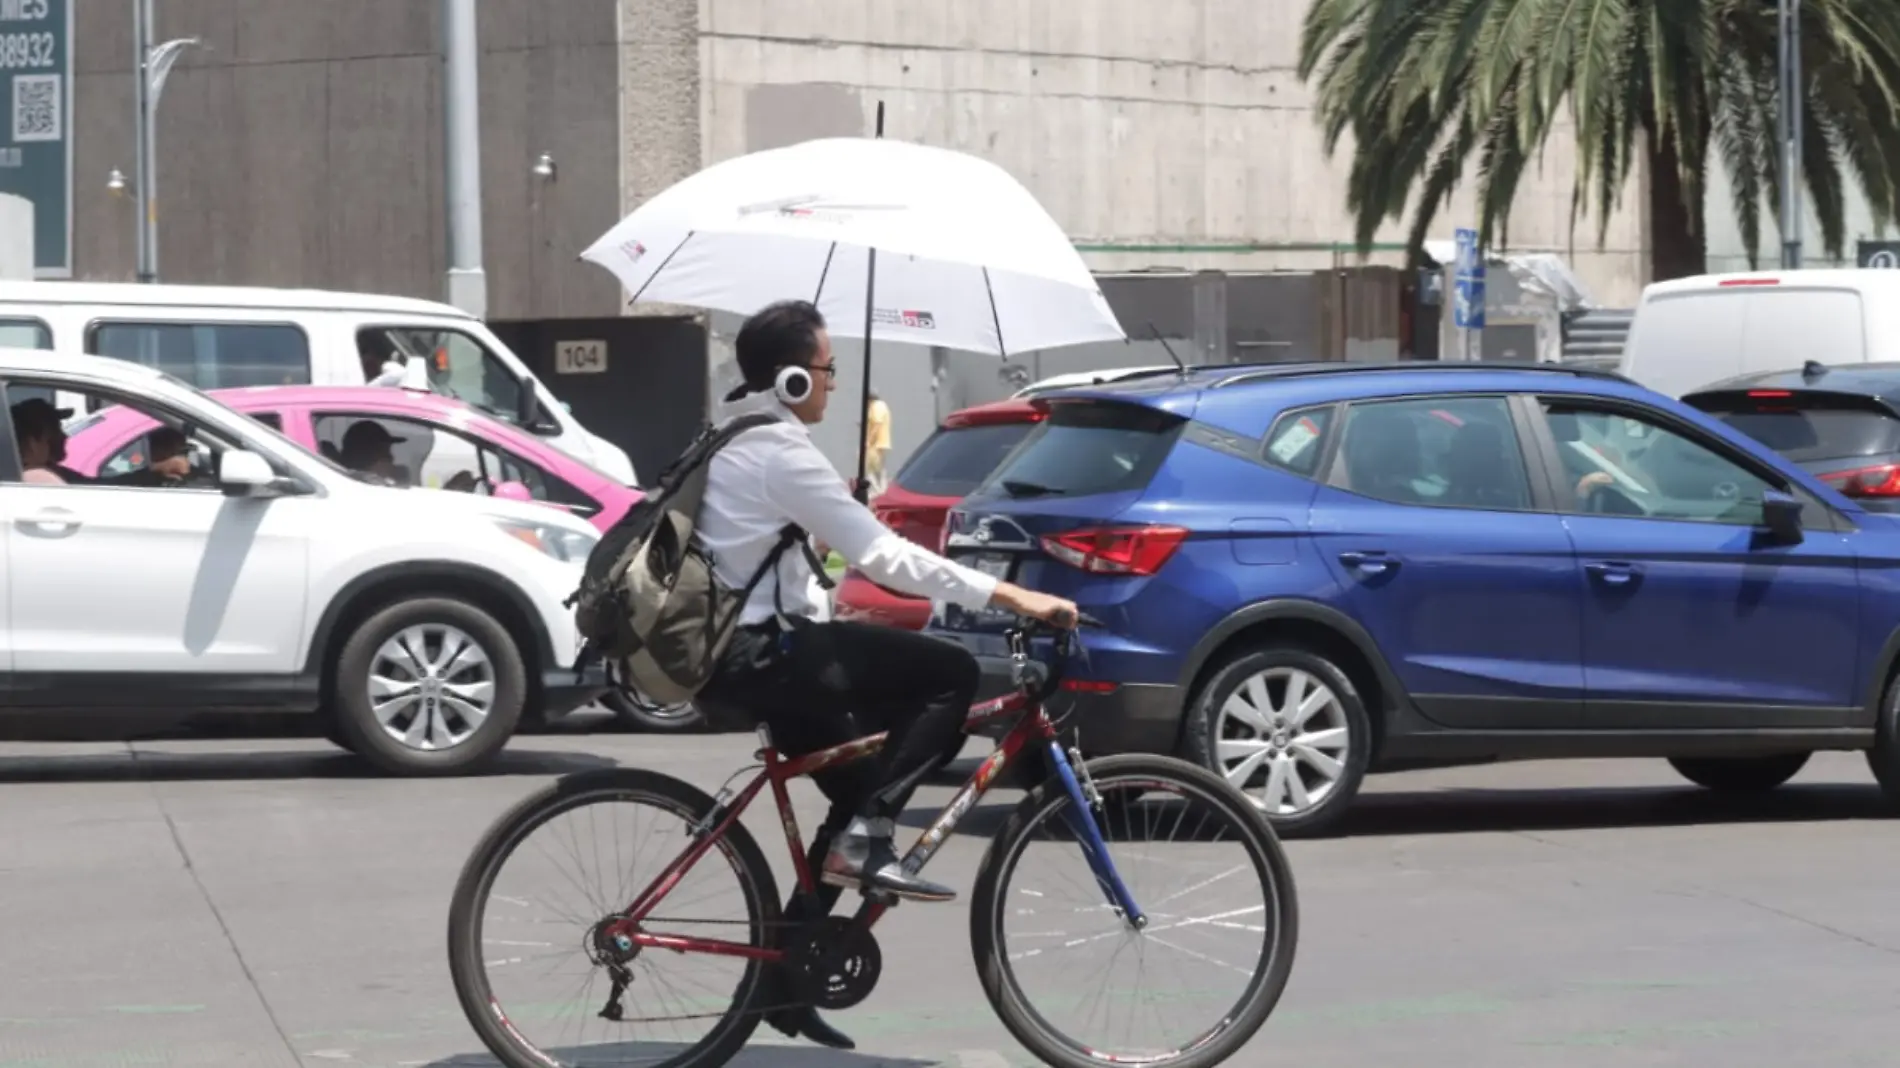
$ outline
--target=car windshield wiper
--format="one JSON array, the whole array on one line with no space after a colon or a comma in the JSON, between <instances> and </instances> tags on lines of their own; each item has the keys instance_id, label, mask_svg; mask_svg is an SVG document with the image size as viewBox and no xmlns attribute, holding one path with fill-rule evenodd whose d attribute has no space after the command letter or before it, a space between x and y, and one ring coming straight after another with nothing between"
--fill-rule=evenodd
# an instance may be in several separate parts
<instances>
[{"instance_id":1,"label":"car windshield wiper","mask_svg":"<svg viewBox=\"0 0 1900 1068\"><path fill-rule=\"evenodd\" d=\"M1030 482L1014 480L1002 480L999 485L1010 497L1018 499L1043 496L1056 495L1063 491L1052 487Z\"/></svg>"}]
</instances>

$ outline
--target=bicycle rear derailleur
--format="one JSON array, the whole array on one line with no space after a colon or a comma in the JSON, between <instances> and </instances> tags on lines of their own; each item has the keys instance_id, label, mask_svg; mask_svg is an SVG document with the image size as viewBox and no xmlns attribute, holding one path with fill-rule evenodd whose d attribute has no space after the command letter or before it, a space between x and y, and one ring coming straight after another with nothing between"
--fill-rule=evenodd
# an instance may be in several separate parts
<instances>
[{"instance_id":1,"label":"bicycle rear derailleur","mask_svg":"<svg viewBox=\"0 0 1900 1068\"><path fill-rule=\"evenodd\" d=\"M606 1001L597 1016L616 1023L624 1019L623 996L634 980L629 964L639 955L641 947L623 934L609 935L610 928L621 921L621 916L609 916L598 923L590 930L585 949L592 963L606 969L610 983Z\"/></svg>"}]
</instances>

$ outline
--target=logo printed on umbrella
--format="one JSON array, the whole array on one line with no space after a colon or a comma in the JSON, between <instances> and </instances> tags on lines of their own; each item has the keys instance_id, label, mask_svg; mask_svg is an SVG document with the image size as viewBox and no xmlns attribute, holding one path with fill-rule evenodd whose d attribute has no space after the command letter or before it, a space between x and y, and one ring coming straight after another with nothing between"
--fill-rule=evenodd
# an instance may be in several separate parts
<instances>
[{"instance_id":1,"label":"logo printed on umbrella","mask_svg":"<svg viewBox=\"0 0 1900 1068\"><path fill-rule=\"evenodd\" d=\"M629 240L621 244L620 248L630 263L637 263L647 252L646 246L638 240Z\"/></svg>"},{"instance_id":2,"label":"logo printed on umbrella","mask_svg":"<svg viewBox=\"0 0 1900 1068\"><path fill-rule=\"evenodd\" d=\"M907 210L903 204L862 204L831 202L818 195L803 195L744 206L737 210L741 216L766 213L773 213L785 218L807 221L841 224L852 220L853 213L867 211L898 211Z\"/></svg>"},{"instance_id":3,"label":"logo printed on umbrella","mask_svg":"<svg viewBox=\"0 0 1900 1068\"><path fill-rule=\"evenodd\" d=\"M915 329L935 330L934 313L926 310L907 310L881 308L873 310L873 322L899 326Z\"/></svg>"}]
</instances>

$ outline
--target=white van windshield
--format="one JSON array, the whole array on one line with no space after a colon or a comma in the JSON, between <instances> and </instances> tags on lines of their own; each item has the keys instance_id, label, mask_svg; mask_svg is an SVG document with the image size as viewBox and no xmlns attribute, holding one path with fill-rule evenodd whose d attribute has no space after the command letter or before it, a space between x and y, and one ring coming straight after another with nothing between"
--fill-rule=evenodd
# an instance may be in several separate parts
<instances>
[{"instance_id":1,"label":"white van windshield","mask_svg":"<svg viewBox=\"0 0 1900 1068\"><path fill-rule=\"evenodd\" d=\"M517 418L522 400L522 382L518 374L474 337L459 330L416 326L376 326L358 331L358 345L367 381L376 378L376 369L389 360L421 359L426 367L431 390L464 402L510 422Z\"/></svg>"}]
</instances>

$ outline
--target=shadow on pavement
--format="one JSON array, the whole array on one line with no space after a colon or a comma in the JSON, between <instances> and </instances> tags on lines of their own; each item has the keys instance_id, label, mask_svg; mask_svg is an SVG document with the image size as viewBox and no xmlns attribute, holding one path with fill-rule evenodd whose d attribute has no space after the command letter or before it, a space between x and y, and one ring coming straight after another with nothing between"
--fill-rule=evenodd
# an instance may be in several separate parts
<instances>
[{"instance_id":1,"label":"shadow on pavement","mask_svg":"<svg viewBox=\"0 0 1900 1068\"><path fill-rule=\"evenodd\" d=\"M1696 825L1891 820L1892 810L1876 786L1826 783L1809 785L1792 784L1759 796L1724 795L1692 786L1543 789L1449 789L1368 793L1357 799L1331 838L1688 826ZM959 835L994 837L1015 809L1018 797L993 795L968 813L956 831ZM922 830L935 818L938 810L914 804L898 821L904 827Z\"/></svg>"},{"instance_id":2,"label":"shadow on pavement","mask_svg":"<svg viewBox=\"0 0 1900 1068\"><path fill-rule=\"evenodd\" d=\"M316 779L398 779L373 769L367 762L319 741L311 751L214 752L172 753L141 749L96 754L0 757L0 784L133 781L214 781ZM466 777L549 776L615 766L617 760L592 754L524 750L506 751L487 769Z\"/></svg>"},{"instance_id":3,"label":"shadow on pavement","mask_svg":"<svg viewBox=\"0 0 1900 1068\"><path fill-rule=\"evenodd\" d=\"M749 1046L726 1063L733 1068L933 1068L942 1061L841 1052L812 1046L754 1045ZM577 1055L585 1056L590 1063L655 1064L684 1052L685 1046L663 1043L619 1043L606 1045L546 1051L564 1062ZM499 1068L501 1062L487 1053L479 1054L460 1054L430 1063L423 1068Z\"/></svg>"},{"instance_id":4,"label":"shadow on pavement","mask_svg":"<svg viewBox=\"0 0 1900 1068\"><path fill-rule=\"evenodd\" d=\"M1411 792L1376 792L1358 798L1334 837L1552 830L1614 829L1722 824L1779 823L1890 819L1890 811L1877 787L1838 783L1796 784L1758 795L1726 795L1692 786L1616 787L1536 790L1522 789L1447 789Z\"/></svg>"}]
</instances>

